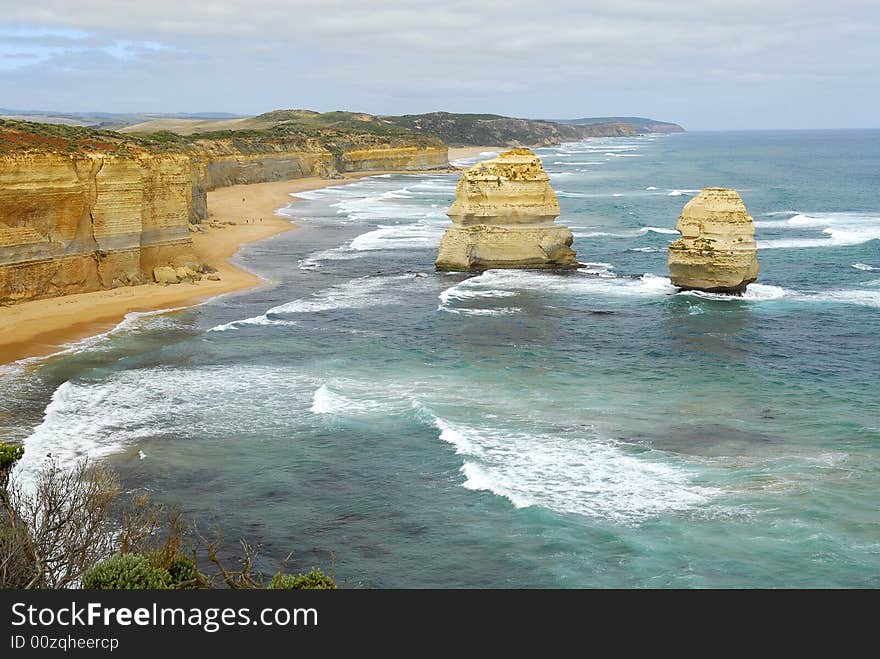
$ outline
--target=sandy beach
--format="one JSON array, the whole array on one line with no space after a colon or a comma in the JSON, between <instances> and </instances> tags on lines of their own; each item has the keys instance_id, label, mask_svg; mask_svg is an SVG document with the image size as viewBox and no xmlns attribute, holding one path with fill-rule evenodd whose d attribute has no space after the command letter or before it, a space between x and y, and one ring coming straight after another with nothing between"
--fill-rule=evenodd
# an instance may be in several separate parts
<instances>
[{"instance_id":1,"label":"sandy beach","mask_svg":"<svg viewBox=\"0 0 880 659\"><path fill-rule=\"evenodd\" d=\"M258 276L233 265L228 261L245 244L265 239L296 227L286 218L274 213L291 201L291 194L345 183L385 172L362 172L339 179L307 178L221 188L208 193L209 220L202 225L207 232L193 234L194 250L199 260L217 268L220 280L165 286L150 284L38 300L0 309L0 365L24 358L49 355L59 351L66 344L110 330L130 312L169 309L194 305L221 294L252 288L263 283ZM449 148L449 160L475 156L499 147ZM221 229L208 227L208 222L236 222Z\"/></svg>"}]
</instances>

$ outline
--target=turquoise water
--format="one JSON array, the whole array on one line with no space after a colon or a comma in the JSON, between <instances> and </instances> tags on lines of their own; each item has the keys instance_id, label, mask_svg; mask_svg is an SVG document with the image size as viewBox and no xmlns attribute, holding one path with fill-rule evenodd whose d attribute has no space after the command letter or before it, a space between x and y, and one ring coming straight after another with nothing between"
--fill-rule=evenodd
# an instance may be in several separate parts
<instances>
[{"instance_id":1,"label":"turquoise water","mask_svg":"<svg viewBox=\"0 0 880 659\"><path fill-rule=\"evenodd\" d=\"M596 140L537 150L550 174L583 267L578 272L490 271L478 276L434 273L432 265L457 178L447 175L382 176L305 194L286 210L303 228L243 250L240 261L274 282L265 288L180 312L131 317L111 334L82 343L46 362L7 369L0 377L0 428L29 447L21 475L26 479L47 452L67 461L86 454L110 461L130 486L144 486L193 515L205 528L218 521L227 536L264 544L262 565L269 570L292 550L292 568L326 567L334 551L337 575L353 586L380 587L880 587L880 131L807 132L705 133ZM682 205L702 186L737 187L756 221L761 275L743 298L679 293L668 282L665 250Z\"/></svg>"}]
</instances>

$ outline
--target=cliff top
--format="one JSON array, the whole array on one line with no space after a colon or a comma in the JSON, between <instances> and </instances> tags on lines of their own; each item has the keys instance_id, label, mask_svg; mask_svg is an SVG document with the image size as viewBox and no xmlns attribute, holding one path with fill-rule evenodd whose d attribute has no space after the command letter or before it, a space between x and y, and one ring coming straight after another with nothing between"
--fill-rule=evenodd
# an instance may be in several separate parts
<instances>
[{"instance_id":1,"label":"cliff top","mask_svg":"<svg viewBox=\"0 0 880 659\"><path fill-rule=\"evenodd\" d=\"M353 113L313 113L301 110L272 112L249 120L193 121L212 126L235 124L236 128L185 134L164 130L153 132L130 131L126 133L85 127L14 120L0 119L0 153L46 152L59 153L85 153L90 152L113 153L212 153L231 150L246 153L298 150L309 151L327 150L335 154L351 149L391 146L444 146L437 138L388 124L368 115Z\"/></svg>"},{"instance_id":2,"label":"cliff top","mask_svg":"<svg viewBox=\"0 0 880 659\"><path fill-rule=\"evenodd\" d=\"M651 130L663 131L662 126L676 126L639 118L609 118L595 121L586 119L561 122L510 117L500 115L440 112L394 116L342 111L320 112L305 109L274 110L254 117L216 120L163 118L128 126L119 130L129 134L155 134L167 132L193 137L199 135L215 135L232 131L236 133L294 131L311 134L316 131L329 130L375 135L391 139L413 139L413 134L454 146L504 145L513 146L544 146L591 137L632 136Z\"/></svg>"},{"instance_id":3,"label":"cliff top","mask_svg":"<svg viewBox=\"0 0 880 659\"><path fill-rule=\"evenodd\" d=\"M526 148L516 148L502 153L495 158L478 163L465 171L463 177L468 180L494 180L498 179L528 181L548 181L549 177L543 168L541 161L536 154Z\"/></svg>"},{"instance_id":4,"label":"cliff top","mask_svg":"<svg viewBox=\"0 0 880 659\"><path fill-rule=\"evenodd\" d=\"M140 147L135 141L113 132L59 124L45 124L27 121L0 119L0 153L37 151L38 152L78 152L82 151L115 152L127 146Z\"/></svg>"}]
</instances>

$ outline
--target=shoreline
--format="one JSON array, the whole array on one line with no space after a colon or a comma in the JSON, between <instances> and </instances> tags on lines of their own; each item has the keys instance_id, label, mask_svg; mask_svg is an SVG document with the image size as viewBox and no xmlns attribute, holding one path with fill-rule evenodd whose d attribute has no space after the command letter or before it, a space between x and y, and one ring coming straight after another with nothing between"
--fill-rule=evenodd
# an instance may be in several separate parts
<instances>
[{"instance_id":1,"label":"shoreline","mask_svg":"<svg viewBox=\"0 0 880 659\"><path fill-rule=\"evenodd\" d=\"M215 267L221 280L178 284L165 286L153 283L43 299L0 308L0 323L4 328L0 341L0 366L29 358L48 357L61 351L71 343L112 330L130 313L168 310L194 306L221 295L250 290L267 283L258 275L233 264L231 260L243 245L257 242L296 228L295 222L275 212L293 201L296 193L346 184L363 178L389 173L416 174L447 173L443 170L418 170L405 172L370 171L346 174L341 180L310 177L283 181L230 186L208 192L208 219L201 225L206 231L192 234L195 254L199 260ZM475 156L498 147L449 148L449 161ZM236 222L221 229L208 227L211 222Z\"/></svg>"}]
</instances>

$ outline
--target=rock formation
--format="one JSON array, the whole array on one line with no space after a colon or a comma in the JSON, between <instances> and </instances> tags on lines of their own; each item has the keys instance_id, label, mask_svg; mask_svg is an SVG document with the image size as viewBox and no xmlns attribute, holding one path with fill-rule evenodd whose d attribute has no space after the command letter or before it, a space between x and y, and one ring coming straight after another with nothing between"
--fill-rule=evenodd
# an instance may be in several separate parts
<instances>
[{"instance_id":1,"label":"rock formation","mask_svg":"<svg viewBox=\"0 0 880 659\"><path fill-rule=\"evenodd\" d=\"M448 167L446 146L418 135L407 143L405 135L393 140L368 133L334 131L329 137L314 138L294 131L289 135L243 136L196 139L175 138L168 144L161 140L134 138L111 132L0 120L0 305L150 282L197 281L201 276L197 265L177 261L192 254L191 234L207 216L207 191L222 186L285 180L309 176L339 176L339 172L387 169L408 170Z\"/></svg>"},{"instance_id":2,"label":"rock formation","mask_svg":"<svg viewBox=\"0 0 880 659\"><path fill-rule=\"evenodd\" d=\"M705 188L685 205L675 227L683 236L668 246L668 258L670 277L673 284L681 288L723 293L742 293L748 284L756 280L759 272L753 221L736 190L720 188Z\"/></svg>"},{"instance_id":3,"label":"rock formation","mask_svg":"<svg viewBox=\"0 0 880 659\"><path fill-rule=\"evenodd\" d=\"M577 265L575 252L571 248L573 237L569 229L553 222L560 213L558 200L539 158L530 150L517 148L467 169L462 175L457 187L455 200L448 212L453 224L445 233L441 241L436 266L439 270L480 270L492 268L571 268Z\"/></svg>"},{"instance_id":4,"label":"rock formation","mask_svg":"<svg viewBox=\"0 0 880 659\"><path fill-rule=\"evenodd\" d=\"M87 154L23 153L0 157L0 304L148 282L152 269L171 260L176 254L193 251L188 222L192 199L192 175L189 157L177 154L148 155Z\"/></svg>"}]
</instances>

